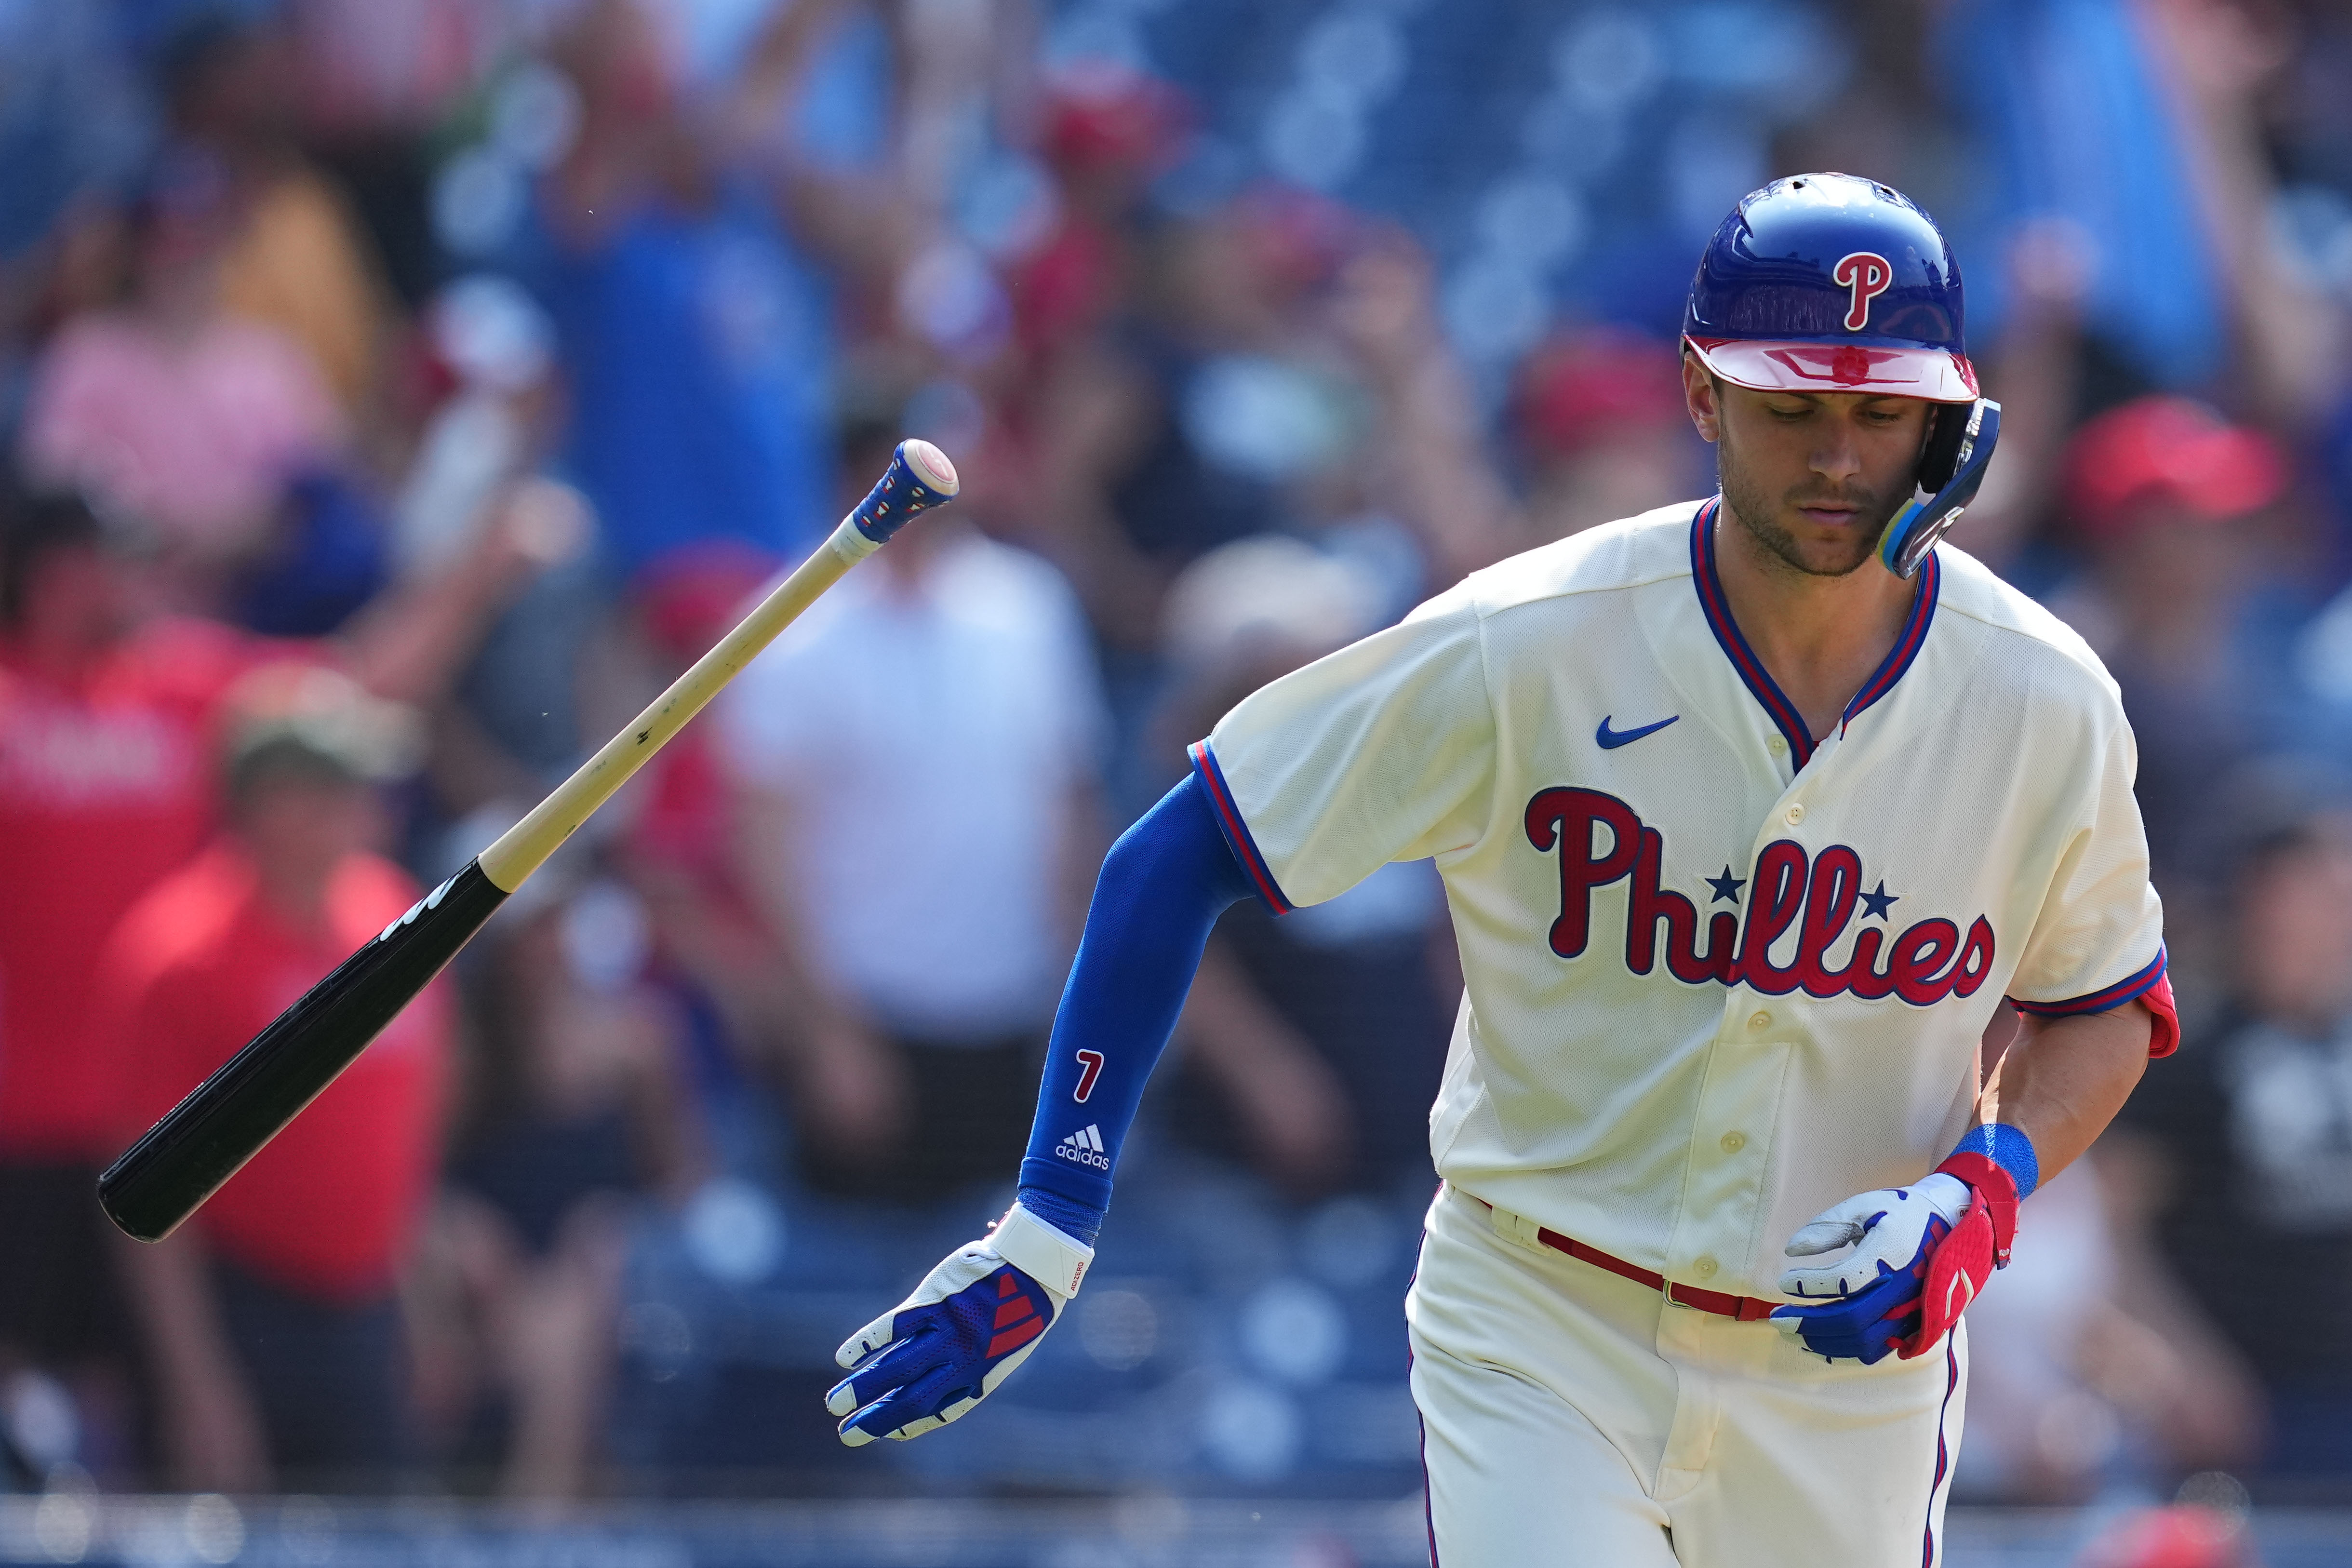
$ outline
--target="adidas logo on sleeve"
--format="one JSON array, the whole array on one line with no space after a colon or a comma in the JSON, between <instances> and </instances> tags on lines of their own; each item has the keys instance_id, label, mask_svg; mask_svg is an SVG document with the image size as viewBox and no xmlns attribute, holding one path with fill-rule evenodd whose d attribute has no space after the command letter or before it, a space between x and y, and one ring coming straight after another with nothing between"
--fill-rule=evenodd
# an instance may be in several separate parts
<instances>
[{"instance_id":1,"label":"adidas logo on sleeve","mask_svg":"<svg viewBox=\"0 0 2352 1568\"><path fill-rule=\"evenodd\" d=\"M1066 1136L1055 1147L1055 1155L1067 1161L1108 1172L1110 1165L1097 1125L1089 1125Z\"/></svg>"}]
</instances>

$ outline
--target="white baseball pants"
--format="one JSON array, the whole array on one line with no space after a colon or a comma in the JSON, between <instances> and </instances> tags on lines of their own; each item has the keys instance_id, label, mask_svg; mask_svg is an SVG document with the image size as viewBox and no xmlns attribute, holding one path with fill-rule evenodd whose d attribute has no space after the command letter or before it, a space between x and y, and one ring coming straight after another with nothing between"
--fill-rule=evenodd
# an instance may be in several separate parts
<instances>
[{"instance_id":1,"label":"white baseball pants","mask_svg":"<svg viewBox=\"0 0 2352 1568\"><path fill-rule=\"evenodd\" d=\"M1666 1303L1660 1292L1518 1237L1511 1217L1445 1187L1430 1210L1418 1274L1408 1297L1412 1392L1423 1420L1433 1563L1446 1568L1942 1568L1944 1511L1964 1413L1967 1350L1961 1331L1919 1360L1831 1364L1799 1349L1768 1321L1745 1322Z\"/></svg>"}]
</instances>

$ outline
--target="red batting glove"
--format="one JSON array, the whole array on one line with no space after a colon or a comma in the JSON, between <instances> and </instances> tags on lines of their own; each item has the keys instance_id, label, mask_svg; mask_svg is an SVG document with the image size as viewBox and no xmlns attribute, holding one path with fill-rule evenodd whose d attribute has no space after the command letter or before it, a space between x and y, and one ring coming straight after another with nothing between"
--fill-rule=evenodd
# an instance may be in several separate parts
<instances>
[{"instance_id":1,"label":"red batting glove","mask_svg":"<svg viewBox=\"0 0 2352 1568\"><path fill-rule=\"evenodd\" d=\"M1984 1154L1971 1152L1954 1154L1937 1168L1938 1173L1953 1176L1970 1189L1970 1209L1927 1258L1920 1303L1921 1323L1913 1334L1896 1342L1902 1359L1914 1359L1935 1349L1997 1268L2007 1265L2015 1233L2020 1201L2014 1177Z\"/></svg>"}]
</instances>

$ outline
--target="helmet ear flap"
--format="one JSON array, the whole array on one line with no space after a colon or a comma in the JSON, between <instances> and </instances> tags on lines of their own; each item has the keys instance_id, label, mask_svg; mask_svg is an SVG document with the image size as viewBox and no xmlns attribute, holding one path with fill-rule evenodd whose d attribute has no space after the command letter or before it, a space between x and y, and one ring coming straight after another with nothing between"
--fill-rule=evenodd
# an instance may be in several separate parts
<instances>
[{"instance_id":1,"label":"helmet ear flap","mask_svg":"<svg viewBox=\"0 0 2352 1568\"><path fill-rule=\"evenodd\" d=\"M1918 467L1916 487L1933 497L1949 485L1959 462L1960 450L1969 432L1972 404L1930 404L1927 421L1928 427Z\"/></svg>"},{"instance_id":2,"label":"helmet ear flap","mask_svg":"<svg viewBox=\"0 0 2352 1568\"><path fill-rule=\"evenodd\" d=\"M2000 404L1980 397L1972 403L1939 405L1931 416L1931 426L1919 465L1915 497L1897 510L1882 535L1879 551L1884 564L1897 575L1907 579L1916 573L1934 546L1978 493L2000 434Z\"/></svg>"}]
</instances>

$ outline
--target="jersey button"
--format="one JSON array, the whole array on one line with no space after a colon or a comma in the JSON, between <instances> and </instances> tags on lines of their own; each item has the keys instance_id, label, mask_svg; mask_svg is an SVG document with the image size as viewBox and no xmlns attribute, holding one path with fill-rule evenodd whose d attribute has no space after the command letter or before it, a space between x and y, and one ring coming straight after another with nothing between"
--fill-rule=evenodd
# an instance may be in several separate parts
<instances>
[{"instance_id":1,"label":"jersey button","mask_svg":"<svg viewBox=\"0 0 2352 1568\"><path fill-rule=\"evenodd\" d=\"M1701 1279L1712 1278L1717 1271L1718 1264L1711 1256L1703 1256L1694 1260L1693 1272Z\"/></svg>"},{"instance_id":2,"label":"jersey button","mask_svg":"<svg viewBox=\"0 0 2352 1568\"><path fill-rule=\"evenodd\" d=\"M1737 1153L1745 1148L1747 1141L1743 1132L1734 1131L1726 1133L1719 1142L1720 1147L1727 1153Z\"/></svg>"},{"instance_id":3,"label":"jersey button","mask_svg":"<svg viewBox=\"0 0 2352 1568\"><path fill-rule=\"evenodd\" d=\"M1751 1029L1760 1031L1769 1027L1772 1022L1770 1013L1764 1011L1759 1011L1748 1017L1748 1024Z\"/></svg>"},{"instance_id":4,"label":"jersey button","mask_svg":"<svg viewBox=\"0 0 2352 1568\"><path fill-rule=\"evenodd\" d=\"M1769 751L1776 754L1783 752L1787 750L1787 742L1781 735L1776 734L1769 736L1767 742Z\"/></svg>"},{"instance_id":5,"label":"jersey button","mask_svg":"<svg viewBox=\"0 0 2352 1568\"><path fill-rule=\"evenodd\" d=\"M1792 826L1801 823L1805 816L1805 808L1801 803L1790 806L1784 814L1784 822Z\"/></svg>"}]
</instances>

